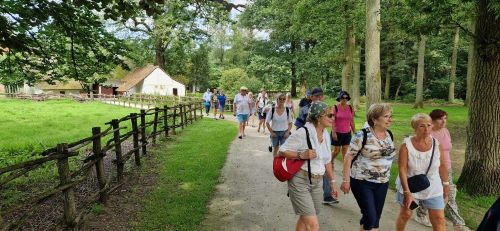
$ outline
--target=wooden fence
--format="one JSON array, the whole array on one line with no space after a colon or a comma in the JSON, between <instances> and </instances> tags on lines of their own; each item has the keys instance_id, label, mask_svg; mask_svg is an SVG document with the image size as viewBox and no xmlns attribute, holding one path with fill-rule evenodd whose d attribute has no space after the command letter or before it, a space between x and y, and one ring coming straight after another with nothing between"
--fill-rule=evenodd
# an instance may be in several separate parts
<instances>
[{"instance_id":1,"label":"wooden fence","mask_svg":"<svg viewBox=\"0 0 500 231\"><path fill-rule=\"evenodd\" d=\"M133 165L141 166L141 157L147 155L148 144L155 144L160 135L166 137L176 134L176 130L183 129L197 120L202 118L202 105L198 102L191 102L147 110L143 109L138 113L134 113L119 119L114 119L107 123L108 127L104 129L97 127L92 128L92 135L81 140L71 143L62 143L41 153L41 157L28 161L0 168L0 190L5 189L8 183L22 176L28 176L28 173L50 162L55 162L57 167L58 182L56 186L32 196L14 205L4 208L0 212L0 230L14 230L21 229L26 220L34 214L38 206L50 199L58 196L62 193L63 223L66 229L77 229L80 222L91 204L97 201L104 203L110 194L123 184L124 167L128 160L133 159ZM92 175L96 176L99 189L91 196L91 200L78 211L75 198L75 187ZM105 169L104 158L111 155L114 157L112 169ZM79 169L70 171L70 161L79 163ZM128 150L123 149L124 142L129 142L131 137L132 148ZM82 160L81 152L88 152L87 156ZM8 214L22 214L13 218ZM112 176L112 172L117 173L112 183Z\"/></svg>"}]
</instances>

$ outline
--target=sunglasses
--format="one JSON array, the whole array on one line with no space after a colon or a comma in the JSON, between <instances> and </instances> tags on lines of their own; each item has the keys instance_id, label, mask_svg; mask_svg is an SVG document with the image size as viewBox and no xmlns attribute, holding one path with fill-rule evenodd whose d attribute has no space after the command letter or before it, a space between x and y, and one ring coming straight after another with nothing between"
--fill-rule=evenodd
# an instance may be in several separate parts
<instances>
[{"instance_id":1,"label":"sunglasses","mask_svg":"<svg viewBox=\"0 0 500 231\"><path fill-rule=\"evenodd\" d=\"M341 99L348 99L348 97L341 97Z\"/></svg>"},{"instance_id":2,"label":"sunglasses","mask_svg":"<svg viewBox=\"0 0 500 231\"><path fill-rule=\"evenodd\" d=\"M279 98L279 100L287 100L284 98Z\"/></svg>"},{"instance_id":3,"label":"sunglasses","mask_svg":"<svg viewBox=\"0 0 500 231\"><path fill-rule=\"evenodd\" d=\"M329 118L333 118L334 114L332 113L327 113L329 114L325 114L321 116L325 116Z\"/></svg>"}]
</instances>

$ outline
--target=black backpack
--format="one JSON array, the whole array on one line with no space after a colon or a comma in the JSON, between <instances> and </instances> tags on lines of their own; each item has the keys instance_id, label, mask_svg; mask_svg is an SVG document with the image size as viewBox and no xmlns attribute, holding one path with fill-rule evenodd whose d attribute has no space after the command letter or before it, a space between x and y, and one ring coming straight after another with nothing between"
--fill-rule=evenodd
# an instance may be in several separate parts
<instances>
[{"instance_id":1,"label":"black backpack","mask_svg":"<svg viewBox=\"0 0 500 231\"><path fill-rule=\"evenodd\" d=\"M368 132L370 132L368 128L364 128L362 129L363 135L362 145L360 149L357 153L355 157L352 159L351 164L351 169L354 162L358 157L361 153L361 152L366 144L367 140L367 136ZM387 130L391 138L391 142L392 141L394 140L392 132L389 130Z\"/></svg>"},{"instance_id":2,"label":"black backpack","mask_svg":"<svg viewBox=\"0 0 500 231\"><path fill-rule=\"evenodd\" d=\"M275 107L272 107L271 112L271 118L270 118L272 122L273 118L275 109ZM289 108L287 107L285 107L287 115L287 121L289 118Z\"/></svg>"}]
</instances>

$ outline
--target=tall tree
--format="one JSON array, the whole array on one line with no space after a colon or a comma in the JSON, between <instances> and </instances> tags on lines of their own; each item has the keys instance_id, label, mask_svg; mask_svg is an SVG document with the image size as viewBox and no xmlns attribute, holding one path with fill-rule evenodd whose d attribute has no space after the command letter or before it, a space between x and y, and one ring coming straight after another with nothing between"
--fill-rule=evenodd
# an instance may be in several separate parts
<instances>
[{"instance_id":1,"label":"tall tree","mask_svg":"<svg viewBox=\"0 0 500 231\"><path fill-rule=\"evenodd\" d=\"M460 29L457 25L454 29L453 49L452 53L451 62L450 81L449 90L448 101L452 103L455 97L455 85L456 79L457 59L458 48L459 42L459 37Z\"/></svg>"},{"instance_id":2,"label":"tall tree","mask_svg":"<svg viewBox=\"0 0 500 231\"><path fill-rule=\"evenodd\" d=\"M381 28L380 13L380 0L366 0L366 71L366 90L367 102L366 107L369 108L371 104L381 102L381 84L380 61L380 32Z\"/></svg>"},{"instance_id":3,"label":"tall tree","mask_svg":"<svg viewBox=\"0 0 500 231\"><path fill-rule=\"evenodd\" d=\"M475 53L474 41L471 39L468 50L467 74L466 81L467 79L466 86L466 96L465 105L469 105L470 101L471 93L475 75L475 61L474 57ZM471 25L471 31L475 31L475 19L473 19L473 21Z\"/></svg>"},{"instance_id":4,"label":"tall tree","mask_svg":"<svg viewBox=\"0 0 500 231\"><path fill-rule=\"evenodd\" d=\"M420 38L418 49L418 60L417 73L416 94L414 108L423 108L423 92L424 68L425 63L424 65L425 50L427 38L425 35L421 35Z\"/></svg>"},{"instance_id":5,"label":"tall tree","mask_svg":"<svg viewBox=\"0 0 500 231\"><path fill-rule=\"evenodd\" d=\"M483 0L478 0L476 7L476 16L474 36L473 38L475 52L473 58L475 61L475 76L472 87L470 102L468 106L469 110L468 119L466 157L462 172L457 185L471 195L491 195L495 196L500 195L500 141L500 131L499 127L500 121L500 84L500 3L497 1Z\"/></svg>"}]
</instances>

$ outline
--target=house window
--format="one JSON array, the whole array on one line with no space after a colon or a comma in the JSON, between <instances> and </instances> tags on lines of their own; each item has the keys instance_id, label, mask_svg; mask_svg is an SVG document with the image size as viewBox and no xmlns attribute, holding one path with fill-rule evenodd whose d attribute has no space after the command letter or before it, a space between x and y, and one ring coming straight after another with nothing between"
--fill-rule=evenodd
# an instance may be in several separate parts
<instances>
[{"instance_id":1,"label":"house window","mask_svg":"<svg viewBox=\"0 0 500 231\"><path fill-rule=\"evenodd\" d=\"M173 94L174 96L178 96L178 89L177 88L173 88Z\"/></svg>"}]
</instances>

